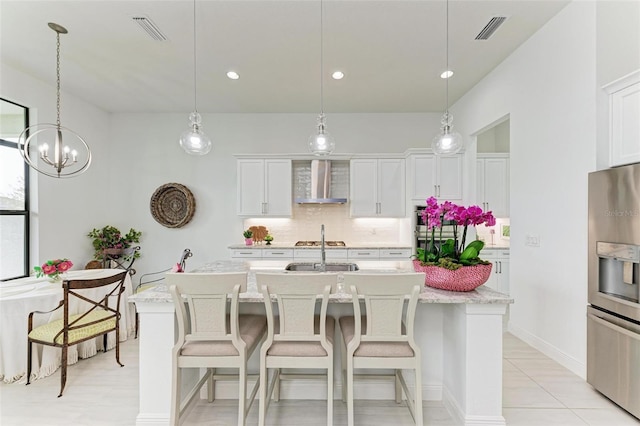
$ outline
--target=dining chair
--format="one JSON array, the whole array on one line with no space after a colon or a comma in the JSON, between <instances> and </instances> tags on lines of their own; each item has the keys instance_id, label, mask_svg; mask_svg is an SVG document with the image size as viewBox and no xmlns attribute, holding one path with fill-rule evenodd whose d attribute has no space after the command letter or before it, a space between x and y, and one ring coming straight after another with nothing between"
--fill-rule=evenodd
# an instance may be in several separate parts
<instances>
[{"instance_id":1,"label":"dining chair","mask_svg":"<svg viewBox=\"0 0 640 426\"><path fill-rule=\"evenodd\" d=\"M119 335L120 331L119 322L121 318L121 296L125 290L124 283L129 271L124 270L113 275L102 278L90 279L78 279L64 280L62 284L63 298L55 309L46 312L38 311L31 312L28 317L27 380L26 385L30 384L32 364L32 351L34 343L61 348L61 385L58 397L62 396L67 377L68 347L96 337L103 336L105 353L107 349L107 334L112 331L116 332L115 354L117 363L123 368L119 358L120 340ZM50 314L62 307L62 318L34 328L33 324L34 314ZM69 308L72 303L82 303L85 307L84 312L72 315ZM105 288L109 291L96 298L84 290ZM110 298L116 298L115 306L110 305Z\"/></svg>"},{"instance_id":2,"label":"dining chair","mask_svg":"<svg viewBox=\"0 0 640 426\"><path fill-rule=\"evenodd\" d=\"M215 380L230 376L216 374L216 368L227 368L238 369L239 392L238 397L238 425L245 425L247 414L257 394L259 382L255 383L247 403L247 361L263 339L266 331L266 318L261 315L239 315L238 301L240 292L246 292L247 272L233 273L167 273L165 280L170 289L176 312L177 322L177 340L173 350L171 412L171 425L177 426L190 403L199 393L200 388L207 382L208 401L213 402L215 395ZM205 368L206 372L182 401L182 371L186 368Z\"/></svg>"},{"instance_id":3,"label":"dining chair","mask_svg":"<svg viewBox=\"0 0 640 426\"><path fill-rule=\"evenodd\" d=\"M287 368L321 369L326 370L327 390L327 425L333 425L333 344L335 329L335 320L327 315L329 294L337 288L337 274L303 273L256 273L256 284L263 295L267 320L267 336L260 352L260 392L259 425L264 426L268 408L273 394L276 401L280 398L280 380L296 378L296 374L283 374L281 370ZM268 377L269 369L275 369L271 382ZM277 306L278 316L274 315L273 301ZM319 302L319 315L315 314ZM305 379L311 375L304 375Z\"/></svg>"},{"instance_id":4,"label":"dining chair","mask_svg":"<svg viewBox=\"0 0 640 426\"><path fill-rule=\"evenodd\" d=\"M342 349L341 353L343 384L343 398L347 403L348 426L354 426L354 369L394 369L395 397L397 403L401 402L401 387L407 398L407 405L417 425L423 425L421 366L421 352L414 339L414 321L419 292L424 283L424 273L375 274L344 273L344 287L352 296L354 315L340 317L339 324L342 336ZM402 372L403 369L412 369L415 373L414 399L410 399L410 393ZM363 298L365 310L362 314L360 298Z\"/></svg>"}]
</instances>

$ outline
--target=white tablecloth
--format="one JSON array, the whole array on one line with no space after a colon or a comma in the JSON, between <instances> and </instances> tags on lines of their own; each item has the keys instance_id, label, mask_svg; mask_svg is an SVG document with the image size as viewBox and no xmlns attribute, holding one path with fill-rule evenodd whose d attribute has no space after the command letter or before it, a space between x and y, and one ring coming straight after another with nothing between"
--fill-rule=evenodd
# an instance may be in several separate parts
<instances>
[{"instance_id":1,"label":"white tablecloth","mask_svg":"<svg viewBox=\"0 0 640 426\"><path fill-rule=\"evenodd\" d=\"M46 278L28 278L0 283L0 379L7 383L15 382L26 383L28 314L33 311L48 311L56 307L63 297L61 282L52 283ZM59 368L61 360L61 349L35 344L33 353L32 372L32 380L48 376ZM132 293L131 277L127 275L125 282L125 291L121 298L120 340L124 341L133 333L135 325L135 308L127 299ZM102 337L69 347L68 364L76 363L79 357L86 358L94 355L103 348ZM69 271L66 275L69 279L92 279L106 277L123 271L118 269L96 269L88 270ZM34 328L62 317L62 307L51 314L34 314ZM85 290L92 297L99 297L109 292L113 287ZM70 304L71 314L80 313L81 304L89 305L74 297ZM109 350L115 346L115 331L108 335L107 345Z\"/></svg>"}]
</instances>

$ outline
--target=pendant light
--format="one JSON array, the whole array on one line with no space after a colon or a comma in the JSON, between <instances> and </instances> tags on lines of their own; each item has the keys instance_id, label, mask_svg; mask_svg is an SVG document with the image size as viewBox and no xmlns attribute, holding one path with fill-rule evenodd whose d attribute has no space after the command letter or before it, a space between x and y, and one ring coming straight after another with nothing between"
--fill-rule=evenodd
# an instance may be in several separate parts
<instances>
[{"instance_id":1,"label":"pendant light","mask_svg":"<svg viewBox=\"0 0 640 426\"><path fill-rule=\"evenodd\" d=\"M38 172L51 177L61 178L72 177L80 174L87 170L91 163L91 152L85 140L71 129L61 126L60 111L60 34L68 34L67 29L55 23L48 23L49 28L56 32L56 73L57 77L56 84L57 101L56 106L57 119L56 124L42 123L27 127L19 136L19 142L20 152L25 162L31 167ZM37 138L48 140L53 137L53 150L51 158L49 154L49 144L45 142L33 150ZM63 138L65 134L70 137Z\"/></svg>"},{"instance_id":2,"label":"pendant light","mask_svg":"<svg viewBox=\"0 0 640 426\"><path fill-rule=\"evenodd\" d=\"M314 155L323 156L331 154L335 147L335 142L333 138L326 130L326 125L325 123L326 117L324 113L323 102L323 79L324 75L323 58L323 2L320 0L320 96L320 113L317 120L317 133L310 136L309 141L309 149Z\"/></svg>"},{"instance_id":3,"label":"pendant light","mask_svg":"<svg viewBox=\"0 0 640 426\"><path fill-rule=\"evenodd\" d=\"M180 145L186 153L193 155L204 155L210 152L212 145L211 141L207 135L201 130L201 117L197 110L197 80L196 27L196 0L193 0L193 60L194 98L194 111L189 116L190 124L191 128L182 133L179 141Z\"/></svg>"},{"instance_id":4,"label":"pendant light","mask_svg":"<svg viewBox=\"0 0 640 426\"><path fill-rule=\"evenodd\" d=\"M452 131L453 125L453 116L449 111L449 79L453 74L449 68L449 1L447 0L446 5L446 70L443 75L446 80L446 108L441 121L441 132L432 140L432 149L435 154L442 155L454 154L460 151L463 147L463 141L462 137L458 132Z\"/></svg>"}]
</instances>

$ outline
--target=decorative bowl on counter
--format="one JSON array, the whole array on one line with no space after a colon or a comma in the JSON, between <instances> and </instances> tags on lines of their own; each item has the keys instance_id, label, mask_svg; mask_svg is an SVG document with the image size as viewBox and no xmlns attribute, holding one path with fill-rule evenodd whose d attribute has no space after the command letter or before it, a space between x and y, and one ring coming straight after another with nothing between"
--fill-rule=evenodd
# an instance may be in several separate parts
<instances>
[{"instance_id":1,"label":"decorative bowl on counter","mask_svg":"<svg viewBox=\"0 0 640 426\"><path fill-rule=\"evenodd\" d=\"M454 270L447 269L439 266L431 265L422 265L419 260L413 260L414 268L416 272L425 272L425 285L430 287L452 291L471 291L482 285L489 279L492 268L492 264L481 264L469 266L464 266Z\"/></svg>"}]
</instances>

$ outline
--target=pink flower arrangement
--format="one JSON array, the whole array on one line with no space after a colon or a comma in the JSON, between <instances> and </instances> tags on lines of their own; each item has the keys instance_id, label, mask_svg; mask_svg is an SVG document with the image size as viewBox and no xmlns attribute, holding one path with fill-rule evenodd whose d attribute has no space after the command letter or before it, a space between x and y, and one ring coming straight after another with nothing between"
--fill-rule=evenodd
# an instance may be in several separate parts
<instances>
[{"instance_id":1,"label":"pink flower arrangement","mask_svg":"<svg viewBox=\"0 0 640 426\"><path fill-rule=\"evenodd\" d=\"M45 275L50 278L55 280L59 278L61 274L69 270L73 265L71 261L65 258L66 259L61 259L49 260L41 266L34 267L34 270L38 278Z\"/></svg>"},{"instance_id":2,"label":"pink flower arrangement","mask_svg":"<svg viewBox=\"0 0 640 426\"><path fill-rule=\"evenodd\" d=\"M488 226L494 226L496 222L491 211L485 212L478 206L472 206L466 207L457 205L448 201L439 204L434 196L426 199L426 207L423 212L423 220L431 234L428 246L424 249L418 248L416 258L424 264L438 265L451 269L457 269L462 266L476 265L484 262L478 257L480 251L484 246L484 242L476 240L470 243L465 247L468 226L474 226L484 224ZM442 242L442 226L452 226L454 238ZM458 226L463 226L462 237L459 244L458 238ZM440 243L436 243L436 228L440 233Z\"/></svg>"}]
</instances>

